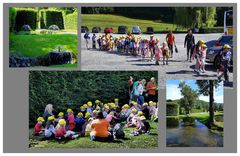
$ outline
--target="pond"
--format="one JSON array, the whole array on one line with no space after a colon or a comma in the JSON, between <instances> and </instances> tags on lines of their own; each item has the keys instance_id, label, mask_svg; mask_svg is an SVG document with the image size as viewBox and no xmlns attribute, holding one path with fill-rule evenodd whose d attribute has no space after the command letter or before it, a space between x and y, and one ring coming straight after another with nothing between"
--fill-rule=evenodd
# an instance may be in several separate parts
<instances>
[{"instance_id":1,"label":"pond","mask_svg":"<svg viewBox=\"0 0 240 156\"><path fill-rule=\"evenodd\" d=\"M182 122L178 127L172 128L167 128L167 136L166 134L167 142L167 146L170 147L223 147L223 136L213 133L209 130L207 126L195 120L195 125L193 126L183 126Z\"/></svg>"}]
</instances>

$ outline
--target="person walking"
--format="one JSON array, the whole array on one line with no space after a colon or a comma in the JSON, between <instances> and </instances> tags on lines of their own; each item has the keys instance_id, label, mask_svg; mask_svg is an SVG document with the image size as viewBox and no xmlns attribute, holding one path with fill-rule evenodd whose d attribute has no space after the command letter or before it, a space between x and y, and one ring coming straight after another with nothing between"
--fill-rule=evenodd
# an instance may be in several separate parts
<instances>
[{"instance_id":1,"label":"person walking","mask_svg":"<svg viewBox=\"0 0 240 156\"><path fill-rule=\"evenodd\" d=\"M193 34L192 33L192 29L191 31L189 28L188 33L185 37L184 46L185 49L187 46L187 61L190 61L191 63L191 60L194 48L195 43L195 39Z\"/></svg>"},{"instance_id":2,"label":"person walking","mask_svg":"<svg viewBox=\"0 0 240 156\"><path fill-rule=\"evenodd\" d=\"M218 79L222 79L221 78L224 74L225 83L228 84L229 82L229 65L231 60L231 56L232 54L230 50L232 48L227 44L226 43L223 47L223 50L220 55L221 57L221 65L223 68L223 73L221 73L218 77Z\"/></svg>"},{"instance_id":3,"label":"person walking","mask_svg":"<svg viewBox=\"0 0 240 156\"><path fill-rule=\"evenodd\" d=\"M91 49L89 47L89 38L90 40L89 32L86 32L84 35L85 43L86 41L86 46L87 50Z\"/></svg>"},{"instance_id":4,"label":"person walking","mask_svg":"<svg viewBox=\"0 0 240 156\"><path fill-rule=\"evenodd\" d=\"M173 58L173 47L175 44L175 36L174 36L172 31L171 31L167 34L166 39L166 41L168 45L169 51L170 49L171 56L169 57Z\"/></svg>"}]
</instances>

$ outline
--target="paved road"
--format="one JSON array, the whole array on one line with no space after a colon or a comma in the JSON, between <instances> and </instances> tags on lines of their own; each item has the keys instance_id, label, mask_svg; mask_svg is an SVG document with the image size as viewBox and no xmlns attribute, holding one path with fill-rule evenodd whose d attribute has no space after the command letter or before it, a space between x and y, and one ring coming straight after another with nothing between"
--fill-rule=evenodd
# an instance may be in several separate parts
<instances>
[{"instance_id":1,"label":"paved road","mask_svg":"<svg viewBox=\"0 0 240 156\"><path fill-rule=\"evenodd\" d=\"M183 46L185 34L175 34L176 42L177 48L178 46L179 53L174 53L174 57L170 59L168 67L161 64L157 66L154 62L146 61L141 61L141 57L121 55L119 54L106 52L102 51L92 50L87 50L86 48L85 41L82 33L81 52L81 69L84 70L159 70L159 81L163 81L167 79L216 79L216 71L211 64L206 64L206 71L204 74L198 75L193 71L194 63L186 62L186 50ZM195 39L196 41L201 39L207 41L219 38L222 34L196 34ZM165 38L166 34L155 34L155 36L159 38L162 43ZM140 35L144 38L149 38L149 35ZM230 73L230 81L232 81L232 73ZM116 33L114 36L118 36ZM99 35L101 34L96 34ZM91 46L91 41L90 44Z\"/></svg>"}]
</instances>

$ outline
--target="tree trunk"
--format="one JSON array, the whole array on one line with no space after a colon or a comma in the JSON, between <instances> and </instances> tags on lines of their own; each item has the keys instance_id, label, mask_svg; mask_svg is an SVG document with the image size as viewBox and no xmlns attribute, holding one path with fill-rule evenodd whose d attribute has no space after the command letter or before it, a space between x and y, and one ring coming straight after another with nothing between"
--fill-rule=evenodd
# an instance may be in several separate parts
<instances>
[{"instance_id":1,"label":"tree trunk","mask_svg":"<svg viewBox=\"0 0 240 156\"><path fill-rule=\"evenodd\" d=\"M213 81L210 80L209 95L209 123L210 129L213 124L214 126L214 88Z\"/></svg>"}]
</instances>

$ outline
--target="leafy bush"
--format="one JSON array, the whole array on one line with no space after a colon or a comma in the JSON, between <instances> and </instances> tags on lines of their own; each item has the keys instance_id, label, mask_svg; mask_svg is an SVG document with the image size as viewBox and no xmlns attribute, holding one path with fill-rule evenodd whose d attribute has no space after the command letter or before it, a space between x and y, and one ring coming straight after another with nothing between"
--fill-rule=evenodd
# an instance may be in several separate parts
<instances>
[{"instance_id":1,"label":"leafy bush","mask_svg":"<svg viewBox=\"0 0 240 156\"><path fill-rule=\"evenodd\" d=\"M166 104L167 108L166 106L167 110L166 115L169 116L178 116L179 114L179 105L177 103L171 102L167 102Z\"/></svg>"},{"instance_id":2,"label":"leafy bush","mask_svg":"<svg viewBox=\"0 0 240 156\"><path fill-rule=\"evenodd\" d=\"M70 30L77 30L78 28L78 14L76 10L75 12L70 14L64 15L64 25L65 29Z\"/></svg>"},{"instance_id":3,"label":"leafy bush","mask_svg":"<svg viewBox=\"0 0 240 156\"><path fill-rule=\"evenodd\" d=\"M175 127L179 126L179 117L177 116L167 116L166 119L167 127Z\"/></svg>"},{"instance_id":4,"label":"leafy bush","mask_svg":"<svg viewBox=\"0 0 240 156\"><path fill-rule=\"evenodd\" d=\"M195 118L190 116L185 116L181 118L183 122L184 125L187 126L195 125Z\"/></svg>"},{"instance_id":5,"label":"leafy bush","mask_svg":"<svg viewBox=\"0 0 240 156\"><path fill-rule=\"evenodd\" d=\"M10 7L9 10L9 28L11 32L14 31L15 25L15 21L17 13L17 12L16 8L12 7Z\"/></svg>"},{"instance_id":6,"label":"leafy bush","mask_svg":"<svg viewBox=\"0 0 240 156\"><path fill-rule=\"evenodd\" d=\"M34 30L36 29L37 13L35 9L27 8L17 8L17 11L15 23L15 29L16 31L20 31L23 25L28 25Z\"/></svg>"},{"instance_id":7,"label":"leafy bush","mask_svg":"<svg viewBox=\"0 0 240 156\"><path fill-rule=\"evenodd\" d=\"M80 109L79 107L83 104L89 101L94 101L97 99L105 103L109 102L113 102L114 98L119 98L119 103L124 104L129 102L128 95L128 89L127 82L130 75L136 80L143 78L149 81L151 77L157 77L157 72L153 71L146 71L148 72L140 71L129 71L125 72L121 71L112 71L96 72L92 71L90 72L66 71L31 71L29 77L29 111L30 123L34 123L37 117L43 114L44 109L46 105L50 103L54 105L55 112L64 111L70 107L77 113Z\"/></svg>"},{"instance_id":8,"label":"leafy bush","mask_svg":"<svg viewBox=\"0 0 240 156\"><path fill-rule=\"evenodd\" d=\"M41 28L45 28L46 30L49 26L53 25L57 25L60 29L64 29L63 15L61 14L63 14L62 11L54 10L44 10L46 9L40 11L41 16L40 19Z\"/></svg>"}]
</instances>

